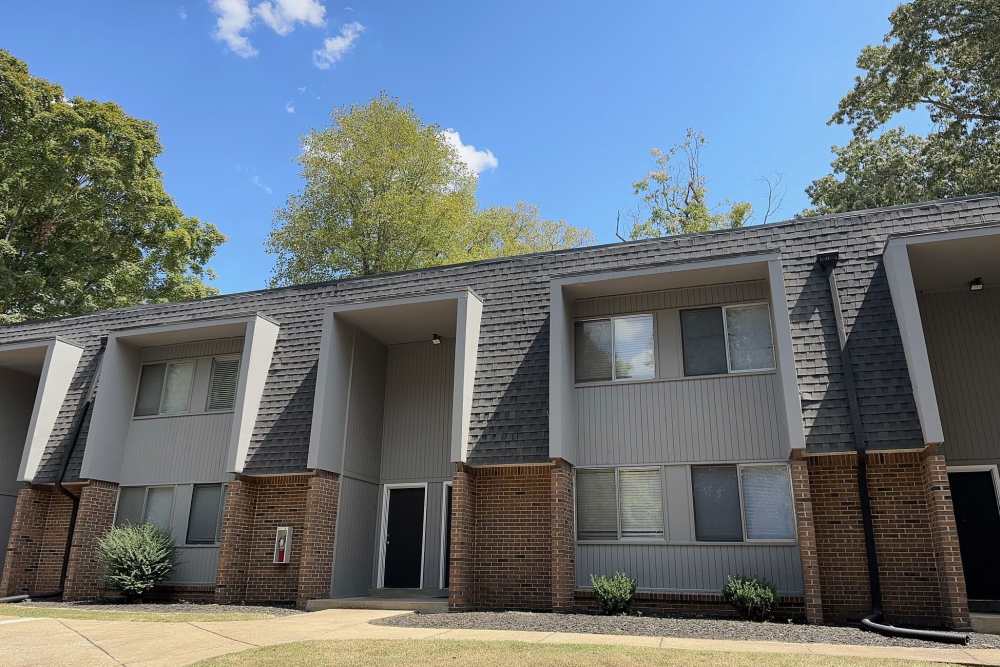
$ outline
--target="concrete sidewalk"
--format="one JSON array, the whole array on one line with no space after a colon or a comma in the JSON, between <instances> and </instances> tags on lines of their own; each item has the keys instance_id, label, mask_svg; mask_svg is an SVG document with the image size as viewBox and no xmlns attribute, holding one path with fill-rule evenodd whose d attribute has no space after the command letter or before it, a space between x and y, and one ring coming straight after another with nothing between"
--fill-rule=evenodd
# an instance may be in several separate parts
<instances>
[{"instance_id":1,"label":"concrete sidewalk","mask_svg":"<svg viewBox=\"0 0 1000 667\"><path fill-rule=\"evenodd\" d=\"M78 667L97 665L179 665L250 648L306 640L391 639L506 640L551 643L601 644L747 653L779 653L874 658L885 658L1000 666L1000 650L950 648L908 648L694 639L517 631L411 628L371 625L369 621L407 612L372 610L337 609L264 620L175 623L60 619L0 618L0 646L5 647L0 663L7 665L71 665Z\"/></svg>"}]
</instances>

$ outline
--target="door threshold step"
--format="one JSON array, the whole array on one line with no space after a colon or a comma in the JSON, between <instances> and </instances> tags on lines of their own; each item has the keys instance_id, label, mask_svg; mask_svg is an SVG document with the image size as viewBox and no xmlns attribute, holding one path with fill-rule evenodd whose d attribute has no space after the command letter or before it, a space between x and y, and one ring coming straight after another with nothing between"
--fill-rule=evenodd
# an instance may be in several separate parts
<instances>
[{"instance_id":1,"label":"door threshold step","mask_svg":"<svg viewBox=\"0 0 1000 667\"><path fill-rule=\"evenodd\" d=\"M372 597L330 598L309 600L306 604L306 611L316 611L330 609L365 609L411 611L417 611L429 613L448 612L448 598L416 597L396 598L379 596Z\"/></svg>"},{"instance_id":2,"label":"door threshold step","mask_svg":"<svg viewBox=\"0 0 1000 667\"><path fill-rule=\"evenodd\" d=\"M1000 614L994 613L984 613L970 612L970 619L972 628L975 632L991 634L1000 634Z\"/></svg>"}]
</instances>

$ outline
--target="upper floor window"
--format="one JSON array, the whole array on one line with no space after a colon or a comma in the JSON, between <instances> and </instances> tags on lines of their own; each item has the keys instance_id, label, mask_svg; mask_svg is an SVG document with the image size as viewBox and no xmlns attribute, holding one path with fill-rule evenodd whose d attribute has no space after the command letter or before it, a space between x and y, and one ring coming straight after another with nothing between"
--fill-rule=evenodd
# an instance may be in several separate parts
<instances>
[{"instance_id":1,"label":"upper floor window","mask_svg":"<svg viewBox=\"0 0 1000 667\"><path fill-rule=\"evenodd\" d=\"M642 314L581 321L575 322L575 365L577 382L586 382L651 379L655 376L655 340L653 315Z\"/></svg>"},{"instance_id":2,"label":"upper floor window","mask_svg":"<svg viewBox=\"0 0 1000 667\"><path fill-rule=\"evenodd\" d=\"M208 411L230 410L234 407L237 388L240 362L239 356L212 358L210 372L196 360L189 360L146 364L142 368L134 411L135 417L182 414L202 410ZM209 372L207 400L204 393L204 379L198 382L202 389L197 402L199 406L192 406L196 377ZM201 406L202 399L206 405ZM203 358L206 365L208 360Z\"/></svg>"},{"instance_id":3,"label":"upper floor window","mask_svg":"<svg viewBox=\"0 0 1000 667\"><path fill-rule=\"evenodd\" d=\"M686 376L694 376L774 369L773 347L769 308L766 303L680 310L684 372Z\"/></svg>"},{"instance_id":4,"label":"upper floor window","mask_svg":"<svg viewBox=\"0 0 1000 667\"><path fill-rule=\"evenodd\" d=\"M212 367L207 407L208 411L219 410L230 410L234 408L237 389L240 363L240 357L217 358L212 359Z\"/></svg>"}]
</instances>

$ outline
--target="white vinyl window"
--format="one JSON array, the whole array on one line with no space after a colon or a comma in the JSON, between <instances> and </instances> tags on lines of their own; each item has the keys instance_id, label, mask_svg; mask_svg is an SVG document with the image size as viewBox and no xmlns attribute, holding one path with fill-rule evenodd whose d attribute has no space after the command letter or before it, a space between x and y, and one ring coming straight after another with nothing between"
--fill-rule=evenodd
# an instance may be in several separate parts
<instances>
[{"instance_id":1,"label":"white vinyl window","mask_svg":"<svg viewBox=\"0 0 1000 667\"><path fill-rule=\"evenodd\" d=\"M134 416L147 416L184 413L189 411L195 371L195 361L174 362L143 365L141 374L134 412Z\"/></svg>"},{"instance_id":2,"label":"white vinyl window","mask_svg":"<svg viewBox=\"0 0 1000 667\"><path fill-rule=\"evenodd\" d=\"M590 540L607 541L645 539L663 540L664 534L663 495L662 473L659 467L651 468L629 468L579 469L576 473L577 535L578 540Z\"/></svg>"},{"instance_id":3,"label":"white vinyl window","mask_svg":"<svg viewBox=\"0 0 1000 667\"><path fill-rule=\"evenodd\" d=\"M575 325L575 375L577 383L607 381L651 379L655 377L655 337L654 318L650 313L598 319L577 321Z\"/></svg>"},{"instance_id":4,"label":"white vinyl window","mask_svg":"<svg viewBox=\"0 0 1000 667\"><path fill-rule=\"evenodd\" d=\"M239 376L240 362L240 357L213 357L207 407L208 411L232 410L235 404Z\"/></svg>"},{"instance_id":5,"label":"white vinyl window","mask_svg":"<svg viewBox=\"0 0 1000 667\"><path fill-rule=\"evenodd\" d=\"M696 540L706 542L795 541L795 521L788 467L782 464L742 464L738 465L697 465L691 467L692 492Z\"/></svg>"},{"instance_id":6,"label":"white vinyl window","mask_svg":"<svg viewBox=\"0 0 1000 667\"><path fill-rule=\"evenodd\" d=\"M767 302L716 307L680 310L684 372L686 376L694 376L768 370L774 369L773 344L770 311Z\"/></svg>"}]
</instances>

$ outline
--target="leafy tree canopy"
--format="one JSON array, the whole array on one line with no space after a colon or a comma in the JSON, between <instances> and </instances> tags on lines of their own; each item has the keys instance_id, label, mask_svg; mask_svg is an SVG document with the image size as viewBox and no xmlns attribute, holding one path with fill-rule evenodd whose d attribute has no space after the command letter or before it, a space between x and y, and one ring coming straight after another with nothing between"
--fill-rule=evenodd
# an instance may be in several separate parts
<instances>
[{"instance_id":1,"label":"leafy tree canopy","mask_svg":"<svg viewBox=\"0 0 1000 667\"><path fill-rule=\"evenodd\" d=\"M304 192L290 197L284 209L279 210L266 247L277 258L272 284L283 285L420 268L463 261L575 246L590 241L589 232L562 223L540 220L537 210L527 205L476 211L476 179L435 124L425 124L413 110L382 94L367 104L335 110L332 127L307 134L300 159L305 183Z\"/></svg>"},{"instance_id":2,"label":"leafy tree canopy","mask_svg":"<svg viewBox=\"0 0 1000 667\"><path fill-rule=\"evenodd\" d=\"M630 235L632 239L651 238L668 235L742 227L753 213L750 202L737 202L729 205L727 210L719 211L712 208L707 202L708 192L705 178L701 171L700 154L706 140L700 132L688 128L683 141L665 150L654 148L651 152L656 167L633 185L633 191L640 199L640 207L634 218L634 222Z\"/></svg>"},{"instance_id":3,"label":"leafy tree canopy","mask_svg":"<svg viewBox=\"0 0 1000 667\"><path fill-rule=\"evenodd\" d=\"M856 63L862 71L853 88L842 100L830 123L853 125L854 137L847 146L835 147L832 173L813 182L806 190L815 208L806 213L829 213L1000 190L1000 7L995 0L918 0L899 6L890 17L892 27L882 44L864 47ZM900 127L877 133L902 110L926 109L934 128L927 136L910 134Z\"/></svg>"},{"instance_id":4,"label":"leafy tree canopy","mask_svg":"<svg viewBox=\"0 0 1000 667\"><path fill-rule=\"evenodd\" d=\"M79 98L67 99L59 86L30 75L26 64L0 49L0 322L16 322L31 318L69 315L144 302L157 302L196 298L216 292L202 281L213 275L206 265L224 238L215 227L183 214L166 193L155 160L161 151L154 124L127 116L117 105Z\"/></svg>"}]
</instances>

